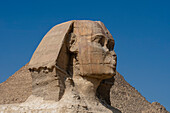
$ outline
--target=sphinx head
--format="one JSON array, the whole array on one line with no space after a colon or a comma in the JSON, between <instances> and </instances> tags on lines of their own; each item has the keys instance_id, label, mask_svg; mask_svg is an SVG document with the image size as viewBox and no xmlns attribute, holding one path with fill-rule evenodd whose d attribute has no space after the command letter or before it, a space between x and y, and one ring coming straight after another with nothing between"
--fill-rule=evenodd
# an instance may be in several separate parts
<instances>
[{"instance_id":1,"label":"sphinx head","mask_svg":"<svg viewBox=\"0 0 170 113\"><path fill-rule=\"evenodd\" d=\"M84 92L85 91L91 88L87 88L96 85L94 89L97 88L101 80L106 79L113 77L116 73L116 62L117 58L114 49L114 40L112 36L104 25L103 23L94 21L82 20L77 20L75 21L71 21L54 26L44 37L35 51L29 63L29 67L31 72L32 78L32 89L33 95L39 96L45 99L50 100L55 100L57 101L61 99L63 94L65 90L65 79L71 77L76 82L78 86L83 85L78 89L84 88ZM95 82L89 82L89 86L86 82L91 80ZM84 87L85 85L89 87Z\"/></svg>"},{"instance_id":2,"label":"sphinx head","mask_svg":"<svg viewBox=\"0 0 170 113\"><path fill-rule=\"evenodd\" d=\"M114 51L114 39L104 25L100 22L91 21L85 20L81 20L79 21L75 21L73 24L73 29L70 37L69 50L73 53L75 53L73 59L73 75L80 75L84 77L89 77L94 78L105 79L110 78L115 75L116 71L116 65L117 59L116 55Z\"/></svg>"}]
</instances>

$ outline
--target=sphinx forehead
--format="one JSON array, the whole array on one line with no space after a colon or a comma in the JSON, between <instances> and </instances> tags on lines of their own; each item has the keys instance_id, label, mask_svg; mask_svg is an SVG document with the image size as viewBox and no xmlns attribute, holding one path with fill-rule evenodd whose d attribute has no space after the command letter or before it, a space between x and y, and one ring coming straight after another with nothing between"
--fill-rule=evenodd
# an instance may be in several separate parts
<instances>
[{"instance_id":1,"label":"sphinx forehead","mask_svg":"<svg viewBox=\"0 0 170 113\"><path fill-rule=\"evenodd\" d=\"M77 36L94 36L92 35L98 34L105 35L105 32L104 31L100 25L100 24L94 21L86 20L76 20L78 21L74 21L74 26L73 24L74 32Z\"/></svg>"},{"instance_id":2,"label":"sphinx forehead","mask_svg":"<svg viewBox=\"0 0 170 113\"><path fill-rule=\"evenodd\" d=\"M91 39L97 35L99 36L100 35L105 37L105 38L113 41L114 44L115 42L111 34L104 24L100 21L96 21L84 20L75 20L73 23L73 32L79 40L80 38L82 42L82 40L88 40L90 41L94 39Z\"/></svg>"}]
</instances>

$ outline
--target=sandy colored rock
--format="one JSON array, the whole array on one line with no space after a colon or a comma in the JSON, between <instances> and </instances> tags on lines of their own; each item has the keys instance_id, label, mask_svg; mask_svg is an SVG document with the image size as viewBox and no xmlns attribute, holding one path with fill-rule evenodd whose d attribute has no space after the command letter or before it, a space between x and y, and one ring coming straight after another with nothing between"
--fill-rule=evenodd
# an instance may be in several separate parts
<instances>
[{"instance_id":1,"label":"sandy colored rock","mask_svg":"<svg viewBox=\"0 0 170 113\"><path fill-rule=\"evenodd\" d=\"M41 67L45 67L50 68L55 65L57 64L56 59L58 59L59 55L60 52L62 47L65 42L64 41L67 36L67 35L70 30L71 24L74 22L70 21L55 26L45 35L35 51L29 63L29 68L33 68L37 69ZM60 61L58 62L63 62L61 61Z\"/></svg>"},{"instance_id":2,"label":"sandy colored rock","mask_svg":"<svg viewBox=\"0 0 170 113\"><path fill-rule=\"evenodd\" d=\"M142 113L169 113L164 106L163 107L160 103L156 102L153 102L150 106L149 108L148 106L148 109L143 110Z\"/></svg>"},{"instance_id":3,"label":"sandy colored rock","mask_svg":"<svg viewBox=\"0 0 170 113\"><path fill-rule=\"evenodd\" d=\"M28 67L31 73L32 81L32 95L24 103L1 106L1 111L10 112L47 112L62 112L60 113L69 112L93 112L100 113L106 112L110 113L114 112L116 113L121 112L105 103L101 103L100 100L96 96L96 90L101 80L106 78L110 78L115 75L116 65L116 56L113 49L114 44L114 40L106 35L105 31L102 27L98 22L88 21L71 21L75 24L68 24L70 22L55 26L44 38L36 50L32 58ZM93 56L97 55L100 60L95 60ZM91 68L90 70L85 66L89 65ZM89 62L82 60L85 57ZM49 108L52 104L56 107ZM85 43L85 49L81 45ZM88 57L83 56L87 53L86 52L88 53ZM52 35L56 33L59 33L59 35ZM100 70L104 67L105 71ZM48 104L50 100L53 103ZM90 35L88 31L92 31ZM56 32L50 32L54 30ZM110 43L113 46L109 46ZM86 30L82 32L82 30ZM78 35L81 34L81 36ZM97 69L94 68L97 67Z\"/></svg>"},{"instance_id":4,"label":"sandy colored rock","mask_svg":"<svg viewBox=\"0 0 170 113\"><path fill-rule=\"evenodd\" d=\"M27 98L31 95L32 91L32 82L31 73L29 71L27 65L29 64L27 64L24 66L18 71L10 77L4 82L0 84L0 104L7 104L18 103L25 102Z\"/></svg>"},{"instance_id":5,"label":"sandy colored rock","mask_svg":"<svg viewBox=\"0 0 170 113\"><path fill-rule=\"evenodd\" d=\"M18 104L12 104L0 105L0 112L11 113L9 112L15 113L22 112L27 113L31 112L35 113L40 112L45 113L49 112L66 113L73 113L77 112L84 113L140 113L142 112L145 113L151 112L160 113L168 113L164 107L157 103L150 104L139 92L124 80L123 76L120 75L116 70L117 57L114 51L114 45L115 43L113 37L103 23L99 21L79 20L74 20L76 21L71 21L54 26L44 37L35 51L30 61L29 65L22 68L18 73L13 75L16 79L9 78L6 82L1 84L0 91L4 92L2 96L8 99L8 102L5 102L3 98L0 100L3 104L6 103L20 103ZM12 97L16 97L21 95L25 95L20 97L20 101L13 101ZM18 84L18 86L10 85L8 88L8 84ZM12 91L7 89L19 89ZM10 96L4 96L6 92ZM22 77L18 78L19 75L23 75ZM15 92L19 95L14 95Z\"/></svg>"},{"instance_id":6,"label":"sandy colored rock","mask_svg":"<svg viewBox=\"0 0 170 113\"><path fill-rule=\"evenodd\" d=\"M157 104L161 106L158 110L154 107L151 107L151 103L150 103L133 87L124 79L122 75L121 75L117 72L116 76L114 78L113 83L111 82L106 82L105 84L101 84L104 86L109 87L111 83L112 89L112 90L117 87L118 91L117 91L111 92L110 91L108 88L102 89L103 95L104 97L105 95L105 101L109 103L111 101L115 108L117 108L121 110L122 111L123 109L125 113L136 113L135 109L136 109L142 104L138 104L140 103L144 103L143 104L140 108L137 113L169 113L165 108L159 104ZM31 91L31 78L31 74L27 74L29 75L27 77L26 74L24 74L24 76L19 80L24 82L22 83L26 83L26 80L30 80L29 84L24 84L27 86L23 89L29 92L25 93L21 92L23 96L19 96L18 94L16 90L12 90L8 90L8 92L3 91L4 89L8 89L9 87L9 86L4 85L5 82L1 84L0 88L1 87L6 87L0 89L2 92L0 95L1 99L0 104L7 104L20 103L25 101L31 94L30 92ZM6 82L8 82L8 84L12 84L11 82L17 82L13 84L15 84L18 82L18 74L20 74L24 72L22 70L28 70L28 67L24 66L21 69L9 78ZM129 102L125 99L127 96L119 92L127 91L128 89L132 89L128 91L130 95L131 94L136 93L136 96L131 96L131 98L138 99L138 103L136 105ZM13 99L8 97L13 97L13 93L17 93L17 95L14 95L14 97L18 97L18 100L23 100L21 101L13 101ZM10 85L10 89L14 89L15 88L14 85ZM130 104L126 108L125 104L121 104L124 103ZM118 92L120 97L114 96L113 95L117 95ZM20 85L16 87L19 89L22 85ZM121 87L123 86L124 88L119 88L118 83ZM117 84L113 89L113 85L113 84ZM111 93L112 97L111 100L109 95L110 95ZM2 101L6 99L8 99L8 101ZM11 77L16 79L11 80ZM101 98L102 101L102 97L98 97ZM36 102L37 104L37 100L35 100ZM30 89L30 90L30 91L27 90ZM30 101L29 98L28 101ZM51 109L50 113L52 111ZM16 113L18 113L17 110ZM107 93L108 91L109 93ZM46 111L48 111L47 109ZM121 106L123 107L120 107Z\"/></svg>"}]
</instances>

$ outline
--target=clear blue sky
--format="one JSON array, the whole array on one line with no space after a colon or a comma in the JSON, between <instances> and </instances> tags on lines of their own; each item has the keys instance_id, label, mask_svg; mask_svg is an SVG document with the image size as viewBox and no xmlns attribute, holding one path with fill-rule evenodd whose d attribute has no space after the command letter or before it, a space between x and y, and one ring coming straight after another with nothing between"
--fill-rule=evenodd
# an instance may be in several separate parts
<instances>
[{"instance_id":1,"label":"clear blue sky","mask_svg":"<svg viewBox=\"0 0 170 113\"><path fill-rule=\"evenodd\" d=\"M157 101L163 104L170 112L170 1L168 0L102 0L104 1L96 0L88 0L84 1L78 0L33 0L26 1L22 0L5 0L0 2L0 82L4 81L11 75L18 70L29 61L35 49L47 31L55 25L70 20L82 19L95 20L99 20L104 23L112 34L116 42L115 50L118 57L118 64L117 69L131 85L135 87L142 95L144 95L149 102Z\"/></svg>"}]
</instances>

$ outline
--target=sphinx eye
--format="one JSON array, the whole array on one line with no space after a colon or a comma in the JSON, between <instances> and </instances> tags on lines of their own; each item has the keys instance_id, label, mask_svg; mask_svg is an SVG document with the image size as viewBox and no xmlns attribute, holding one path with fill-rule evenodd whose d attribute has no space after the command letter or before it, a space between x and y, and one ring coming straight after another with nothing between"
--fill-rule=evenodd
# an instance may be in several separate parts
<instances>
[{"instance_id":1,"label":"sphinx eye","mask_svg":"<svg viewBox=\"0 0 170 113\"><path fill-rule=\"evenodd\" d=\"M114 49L114 40L110 39L109 39L106 45L110 52L111 51Z\"/></svg>"},{"instance_id":2,"label":"sphinx eye","mask_svg":"<svg viewBox=\"0 0 170 113\"><path fill-rule=\"evenodd\" d=\"M104 46L105 41L105 37L101 35L98 35L94 37L93 40L94 42L98 43L102 46Z\"/></svg>"}]
</instances>

